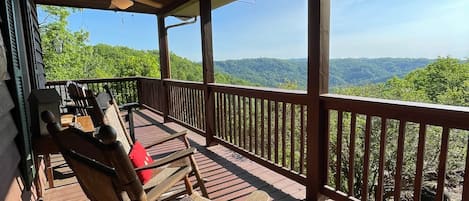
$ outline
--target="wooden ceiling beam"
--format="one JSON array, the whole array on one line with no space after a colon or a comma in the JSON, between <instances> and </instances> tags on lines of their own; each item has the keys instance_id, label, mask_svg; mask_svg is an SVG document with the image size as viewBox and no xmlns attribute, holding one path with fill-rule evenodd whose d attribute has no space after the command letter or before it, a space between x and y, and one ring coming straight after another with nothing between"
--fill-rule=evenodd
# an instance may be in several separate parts
<instances>
[{"instance_id":1,"label":"wooden ceiling beam","mask_svg":"<svg viewBox=\"0 0 469 201\"><path fill-rule=\"evenodd\" d=\"M154 14L160 14L162 9L142 4L143 3L135 2L133 6L129 7L128 9L122 10L115 8L109 8L111 4L111 0L79 0L81 1L73 0L35 0L36 5L37 4L47 5L60 6L70 7L83 8L88 8L95 9L108 10L139 13Z\"/></svg>"},{"instance_id":2,"label":"wooden ceiling beam","mask_svg":"<svg viewBox=\"0 0 469 201\"><path fill-rule=\"evenodd\" d=\"M170 4L161 9L160 14L160 15L164 16L168 16L168 13L177 8L181 6L190 1L191 0L175 0Z\"/></svg>"},{"instance_id":3,"label":"wooden ceiling beam","mask_svg":"<svg viewBox=\"0 0 469 201\"><path fill-rule=\"evenodd\" d=\"M140 3L156 8L161 9L163 6L163 4L158 2L156 2L152 0L133 0L136 2Z\"/></svg>"}]
</instances>

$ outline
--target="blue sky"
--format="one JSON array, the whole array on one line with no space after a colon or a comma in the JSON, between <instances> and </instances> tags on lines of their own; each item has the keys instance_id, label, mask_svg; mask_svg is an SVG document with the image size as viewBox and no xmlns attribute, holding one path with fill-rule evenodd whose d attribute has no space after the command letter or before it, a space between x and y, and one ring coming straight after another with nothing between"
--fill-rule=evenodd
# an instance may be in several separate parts
<instances>
[{"instance_id":1,"label":"blue sky","mask_svg":"<svg viewBox=\"0 0 469 201\"><path fill-rule=\"evenodd\" d=\"M331 58L358 57L419 57L434 58L440 56L449 56L461 58L469 58L469 1L465 0L355 0L331 0ZM307 53L306 39L307 21L306 0L241 0L213 11L213 32L214 54L215 60L264 57L285 58L305 58ZM156 17L151 15L95 10L84 10L72 14L69 19L69 26L71 30L85 29L90 32L90 44L102 43L126 46L138 49L157 49L157 38ZM201 61L200 30L200 23L175 28L169 30L169 45L172 52L195 61ZM167 19L167 25L179 22L174 19ZM44 16L40 13L39 20Z\"/></svg>"}]
</instances>

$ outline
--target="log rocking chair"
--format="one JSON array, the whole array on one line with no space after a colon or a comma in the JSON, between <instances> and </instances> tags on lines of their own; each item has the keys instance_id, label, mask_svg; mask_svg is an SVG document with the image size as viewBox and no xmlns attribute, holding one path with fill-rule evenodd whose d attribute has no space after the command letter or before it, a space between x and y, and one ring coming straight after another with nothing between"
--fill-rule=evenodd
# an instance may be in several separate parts
<instances>
[{"instance_id":1,"label":"log rocking chair","mask_svg":"<svg viewBox=\"0 0 469 201\"><path fill-rule=\"evenodd\" d=\"M47 124L47 128L53 139L59 148L64 158L74 172L81 187L89 199L99 201L115 201L136 200L140 201L168 199L174 199L174 195L166 193L180 181L183 180L186 188L186 193L190 195L194 192L189 178L192 168L190 161L190 156L194 155L195 148L191 148L176 152L152 163L139 168L134 168L129 158L120 141L116 140L117 136L116 131L110 126L102 125L96 138L74 127L62 128L51 112L46 111L42 113L42 118ZM137 177L137 171L152 169L165 166L176 168L169 174L162 175L158 174L153 176L159 180L151 186L143 185Z\"/></svg>"}]
</instances>

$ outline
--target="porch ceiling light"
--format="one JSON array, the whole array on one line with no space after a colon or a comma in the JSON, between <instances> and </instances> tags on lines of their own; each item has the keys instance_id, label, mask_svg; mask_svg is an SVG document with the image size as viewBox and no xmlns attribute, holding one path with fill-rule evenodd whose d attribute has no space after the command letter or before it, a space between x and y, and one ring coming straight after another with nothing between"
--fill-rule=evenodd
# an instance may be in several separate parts
<instances>
[{"instance_id":1,"label":"porch ceiling light","mask_svg":"<svg viewBox=\"0 0 469 201\"><path fill-rule=\"evenodd\" d=\"M111 7L116 7L122 10L124 10L130 7L134 4L134 2L130 0L111 0Z\"/></svg>"}]
</instances>

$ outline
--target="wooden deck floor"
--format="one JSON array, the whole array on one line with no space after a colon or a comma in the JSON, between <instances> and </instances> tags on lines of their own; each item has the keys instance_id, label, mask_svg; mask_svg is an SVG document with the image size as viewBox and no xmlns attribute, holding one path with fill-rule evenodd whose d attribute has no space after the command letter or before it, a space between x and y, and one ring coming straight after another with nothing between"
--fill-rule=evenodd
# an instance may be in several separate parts
<instances>
[{"instance_id":1,"label":"wooden deck floor","mask_svg":"<svg viewBox=\"0 0 469 201\"><path fill-rule=\"evenodd\" d=\"M208 190L210 199L215 200L241 200L251 192L258 189L265 191L271 196L273 200L301 200L305 199L305 187L250 160L220 145L209 147L204 147L204 137L189 131L188 136L192 146L197 148L198 152L195 156L203 177L206 181L206 186ZM52 156L52 165L54 166L55 188L47 189L44 196L44 200L58 201L87 200L71 171L67 166L63 159L59 154ZM146 110L141 110L136 112L135 118L136 138L144 144L178 131L186 130L185 128L175 123L162 124L162 117ZM182 141L172 141L147 150L153 157L157 158L183 146Z\"/></svg>"}]
</instances>

